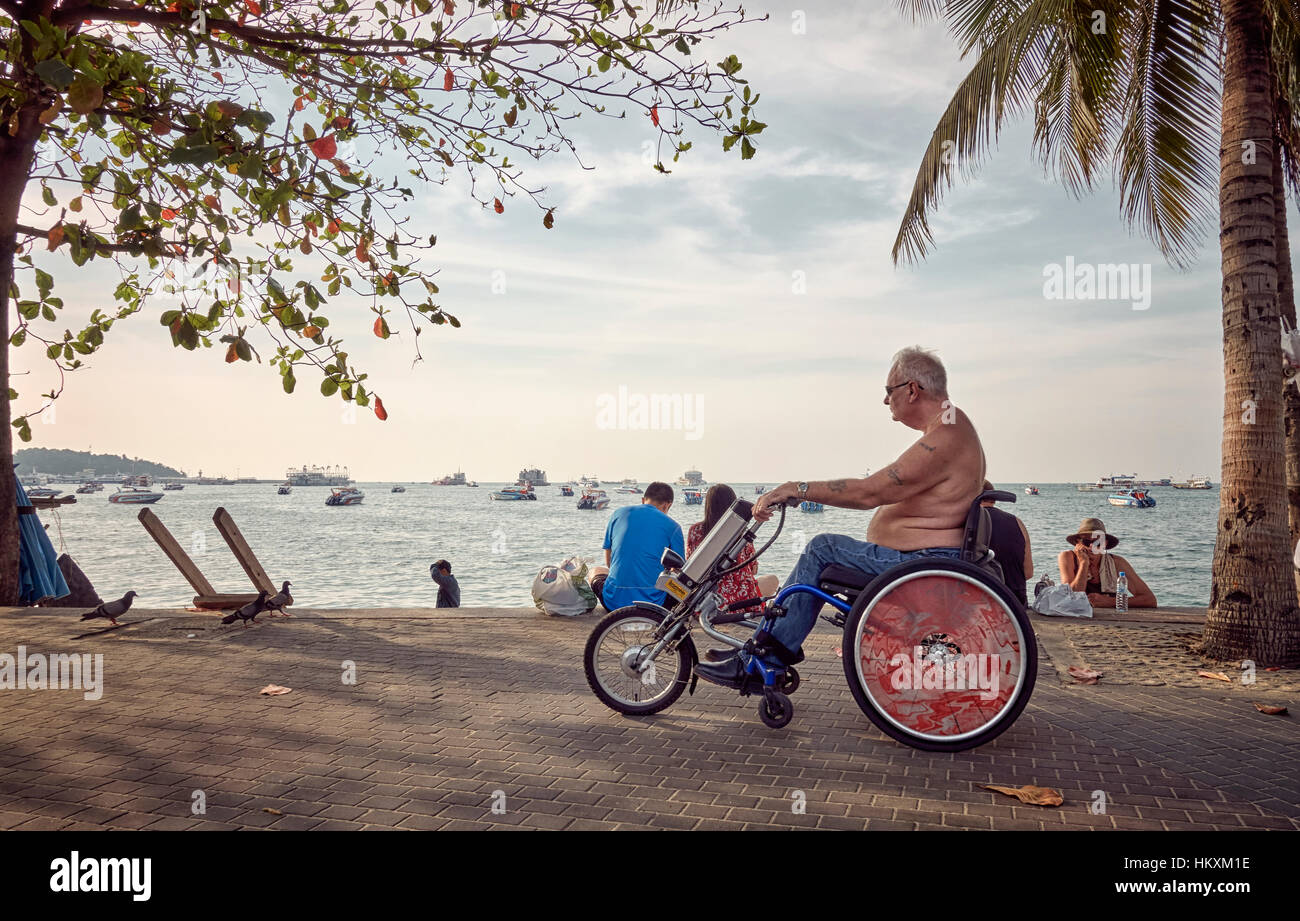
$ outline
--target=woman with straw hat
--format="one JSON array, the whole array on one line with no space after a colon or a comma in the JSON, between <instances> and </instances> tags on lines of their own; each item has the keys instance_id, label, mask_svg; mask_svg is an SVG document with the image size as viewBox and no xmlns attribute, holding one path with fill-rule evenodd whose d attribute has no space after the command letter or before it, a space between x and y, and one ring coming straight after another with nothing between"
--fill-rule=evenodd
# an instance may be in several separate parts
<instances>
[{"instance_id":1,"label":"woman with straw hat","mask_svg":"<svg viewBox=\"0 0 1300 921\"><path fill-rule=\"evenodd\" d=\"M1101 519L1084 518L1077 532L1066 537L1073 549L1059 553L1058 562L1062 583L1069 585L1072 590L1086 592L1094 607L1114 607L1115 601L1116 581L1120 572L1125 573L1129 592L1128 607L1157 607L1156 596L1123 557L1109 553L1119 542L1118 538L1107 533Z\"/></svg>"}]
</instances>

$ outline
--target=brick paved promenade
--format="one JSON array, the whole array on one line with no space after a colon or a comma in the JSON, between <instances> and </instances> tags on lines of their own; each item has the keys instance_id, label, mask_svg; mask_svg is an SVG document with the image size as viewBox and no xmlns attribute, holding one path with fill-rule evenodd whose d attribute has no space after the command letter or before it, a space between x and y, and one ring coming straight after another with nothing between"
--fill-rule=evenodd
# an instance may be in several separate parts
<instances>
[{"instance_id":1,"label":"brick paved promenade","mask_svg":"<svg viewBox=\"0 0 1300 921\"><path fill-rule=\"evenodd\" d=\"M311 612L245 629L178 612L131 611L132 626L75 639L85 629L70 611L0 610L0 653L103 653L106 676L103 699L85 702L80 691L0 690L0 829L190 828L381 829L710 829L1186 829L1300 828L1300 737L1294 716L1262 716L1252 700L1296 706L1295 672L1264 674L1253 688L1196 678L1193 659L1178 660L1171 637L1195 625L1070 624L1034 619L1045 647L1037 689L1024 716L994 744L956 755L917 752L883 737L858 710L844 684L835 633L821 626L811 639L793 724L776 732L759 723L754 702L706 684L658 717L627 719L603 708L585 687L580 650L596 618L552 619L525 609ZM1067 800L1061 808L1037 808L980 788L985 783L1055 786ZM1108 674L1097 686L1068 685L1061 676L1070 664L1090 664ZM257 696L270 682L294 688L284 697ZM1107 798L1105 814L1089 812L1095 790ZM196 790L206 797L206 814L190 814ZM342 681L345 660L356 665L356 684ZM492 812L494 791L504 791L505 813ZM807 798L804 815L791 810L798 790Z\"/></svg>"}]
</instances>

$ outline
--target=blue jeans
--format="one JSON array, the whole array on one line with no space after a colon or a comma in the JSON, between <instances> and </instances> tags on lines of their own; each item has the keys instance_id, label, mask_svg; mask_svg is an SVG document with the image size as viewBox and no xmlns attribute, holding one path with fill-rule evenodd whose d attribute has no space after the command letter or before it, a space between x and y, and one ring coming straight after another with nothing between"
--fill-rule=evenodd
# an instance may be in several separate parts
<instances>
[{"instance_id":1,"label":"blue jeans","mask_svg":"<svg viewBox=\"0 0 1300 921\"><path fill-rule=\"evenodd\" d=\"M960 557L959 548L936 548L913 551L899 551L843 535L821 534L809 541L783 588L796 584L818 585L818 575L825 566L834 563L853 568L873 577L908 561L928 557L955 559ZM799 654L804 640L813 629L824 602L812 594L802 592L792 595L786 602L786 615L775 620L770 636L793 654ZM771 661L771 665L779 665L779 661Z\"/></svg>"}]
</instances>

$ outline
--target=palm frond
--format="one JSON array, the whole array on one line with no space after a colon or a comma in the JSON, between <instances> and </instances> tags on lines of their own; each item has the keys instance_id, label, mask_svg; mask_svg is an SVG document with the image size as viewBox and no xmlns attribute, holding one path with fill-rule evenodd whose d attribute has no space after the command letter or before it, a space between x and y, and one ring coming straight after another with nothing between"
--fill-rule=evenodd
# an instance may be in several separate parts
<instances>
[{"instance_id":1,"label":"palm frond","mask_svg":"<svg viewBox=\"0 0 1300 921\"><path fill-rule=\"evenodd\" d=\"M1050 64L1045 57L1049 41L1045 24L1059 21L1070 0L1033 0L990 41L957 89L938 122L924 154L892 251L893 262L922 260L934 242L927 215L940 201L944 190L951 186L954 164L965 179L974 175L980 162L998 136L1006 116L1024 112Z\"/></svg>"},{"instance_id":2,"label":"palm frond","mask_svg":"<svg viewBox=\"0 0 1300 921\"><path fill-rule=\"evenodd\" d=\"M1219 170L1219 10L1213 0L1140 0L1132 27L1125 32L1126 56L1132 71L1124 104L1123 123L1115 153L1122 212L1130 226L1137 226L1154 241L1168 260L1180 266L1187 265L1216 217Z\"/></svg>"},{"instance_id":3,"label":"palm frond","mask_svg":"<svg viewBox=\"0 0 1300 921\"><path fill-rule=\"evenodd\" d=\"M1126 5L1120 0L1082 0L1068 9L1066 18L1052 30L1052 42L1047 51L1049 68L1036 104L1034 144L1044 165L1076 196L1093 189L1093 182L1110 148L1114 121L1122 107L1125 78L1118 37L1125 28ZM1104 14L1104 19L1094 18L1097 13Z\"/></svg>"}]
</instances>

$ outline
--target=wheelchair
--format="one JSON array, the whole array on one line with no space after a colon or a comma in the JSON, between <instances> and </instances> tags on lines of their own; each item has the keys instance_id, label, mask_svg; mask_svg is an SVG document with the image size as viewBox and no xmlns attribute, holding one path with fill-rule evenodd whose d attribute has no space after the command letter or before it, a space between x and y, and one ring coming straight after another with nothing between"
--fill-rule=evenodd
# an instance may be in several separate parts
<instances>
[{"instance_id":1,"label":"wheelchair","mask_svg":"<svg viewBox=\"0 0 1300 921\"><path fill-rule=\"evenodd\" d=\"M630 716L661 712L696 687L698 656L691 633L697 624L711 638L737 649L745 674L739 693L760 697L759 716L771 728L785 727L795 715L790 697L801 683L794 666L769 667L755 642L785 613L785 602L796 593L811 594L834 611L820 617L843 631L842 664L851 694L868 719L889 737L920 750L956 752L986 744L1007 729L1027 706L1037 674L1037 645L1025 611L1003 583L1002 573L988 544L992 524L982 501L1016 502L1013 493L993 490L982 493L969 506L959 557L916 558L875 577L835 563L824 567L814 585L790 584L768 599L749 599L722 607L712 589L736 568L744 544L755 540L759 524L752 519L752 503L738 498L686 561L669 549L660 558L665 570L655 585L667 593L665 606L643 601L611 612L595 625L584 650L584 667L590 688L607 707ZM757 625L756 634L744 642L718 629L727 623ZM753 558L771 548L784 526L786 505L782 504L777 529Z\"/></svg>"}]
</instances>

